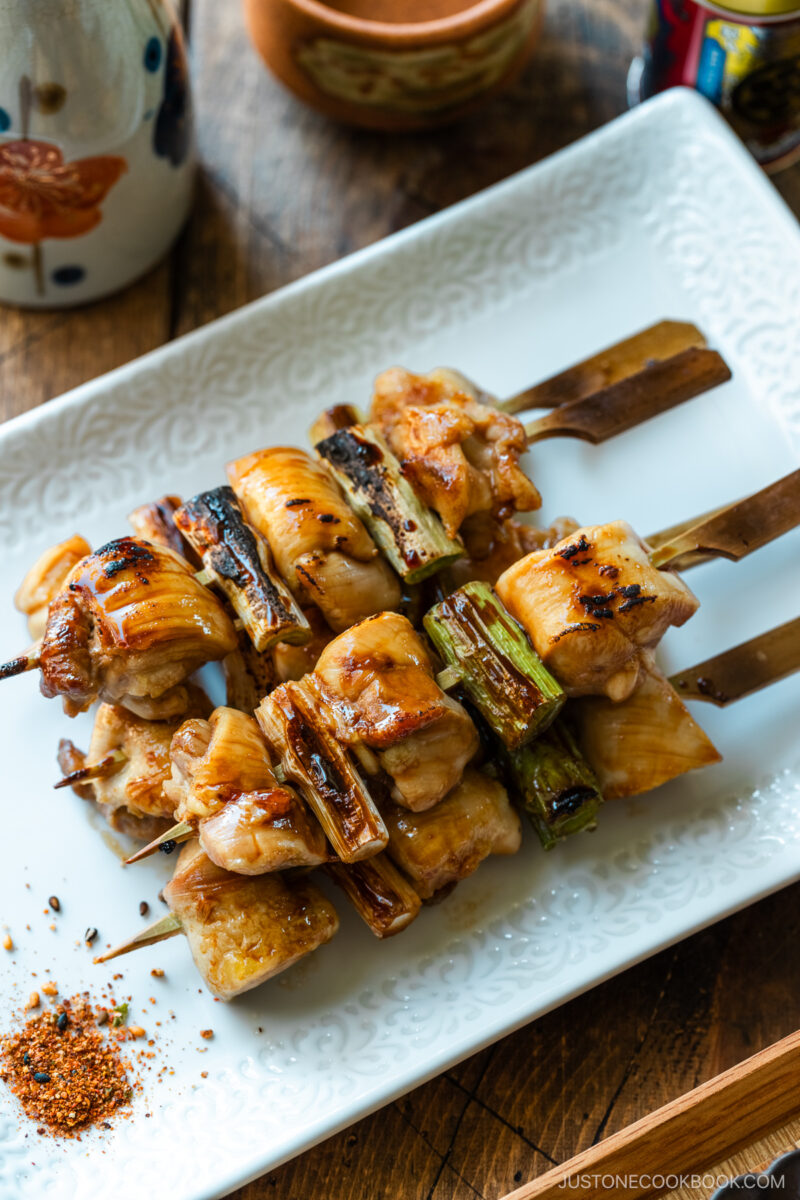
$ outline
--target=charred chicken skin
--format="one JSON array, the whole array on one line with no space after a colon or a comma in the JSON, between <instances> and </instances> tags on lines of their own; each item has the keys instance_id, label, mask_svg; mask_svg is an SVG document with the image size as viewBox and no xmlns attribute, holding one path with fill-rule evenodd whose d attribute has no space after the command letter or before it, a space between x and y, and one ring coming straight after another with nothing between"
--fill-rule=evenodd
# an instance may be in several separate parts
<instances>
[{"instance_id":1,"label":"charred chicken skin","mask_svg":"<svg viewBox=\"0 0 800 1200\"><path fill-rule=\"evenodd\" d=\"M528 448L523 425L514 417L480 401L453 372L435 371L423 377L401 368L393 368L380 374L375 383L370 418L381 428L417 495L439 514L449 536L454 537L468 519L483 513L500 520L515 512L535 510L541 506L540 494L519 466L519 457Z\"/></svg>"},{"instance_id":2,"label":"charred chicken skin","mask_svg":"<svg viewBox=\"0 0 800 1200\"><path fill-rule=\"evenodd\" d=\"M332 938L339 924L335 909L314 883L304 878L289 878L278 873L250 877L225 871L210 860L197 841L190 841L181 851L172 880L163 889L164 899L180 922L196 965L210 991L221 1000L230 1000L281 972Z\"/></svg>"},{"instance_id":3,"label":"charred chicken skin","mask_svg":"<svg viewBox=\"0 0 800 1200\"><path fill-rule=\"evenodd\" d=\"M426 812L413 813L391 804L384 805L383 814L389 834L388 854L409 878L418 894L424 899L429 899L471 874L484 858L492 854L507 855L516 853L521 843L521 829L519 817L511 805L507 793L500 783L476 770L468 767L461 782L440 804Z\"/></svg>"},{"instance_id":4,"label":"charred chicken skin","mask_svg":"<svg viewBox=\"0 0 800 1200\"><path fill-rule=\"evenodd\" d=\"M683 625L698 609L697 599L678 575L651 567L647 547L626 522L618 521L605 525L579 528L550 549L532 553L507 569L497 581L496 589L502 601L527 632L537 653L570 695L604 694L616 702L627 698L644 678L651 662L654 649L668 627Z\"/></svg>"},{"instance_id":5,"label":"charred chicken skin","mask_svg":"<svg viewBox=\"0 0 800 1200\"><path fill-rule=\"evenodd\" d=\"M320 655L315 670L338 737L347 743L359 742L377 753L381 764L393 782L393 796L399 804L418 811L436 805L459 781L465 766L478 750L478 732L462 706L445 695L437 684L428 651L407 619L399 614L385 611L360 623L330 642Z\"/></svg>"},{"instance_id":6,"label":"charred chicken skin","mask_svg":"<svg viewBox=\"0 0 800 1200\"><path fill-rule=\"evenodd\" d=\"M350 507L325 469L302 450L289 447L277 447L256 452L228 465L228 479L250 523L268 540L281 574L300 603L317 605L332 629L339 632L376 611L397 606L400 599L399 581Z\"/></svg>"},{"instance_id":7,"label":"charred chicken skin","mask_svg":"<svg viewBox=\"0 0 800 1200\"><path fill-rule=\"evenodd\" d=\"M225 707L216 709L207 720L190 719L180 726L172 740L170 754L173 771L164 789L173 805L176 820L197 826L201 847L213 862L224 869L250 875L294 867L317 865L328 858L325 838L319 825L292 788L277 782L265 742L254 718Z\"/></svg>"},{"instance_id":8,"label":"charred chicken skin","mask_svg":"<svg viewBox=\"0 0 800 1200\"><path fill-rule=\"evenodd\" d=\"M40 653L41 689L46 697L61 696L68 716L85 710L97 698L121 705L148 719L167 719L185 712L189 695L183 681L204 663L224 657L236 647L235 629L218 599L195 579L191 566L171 550L129 537L108 543L76 564L50 605Z\"/></svg>"}]
</instances>

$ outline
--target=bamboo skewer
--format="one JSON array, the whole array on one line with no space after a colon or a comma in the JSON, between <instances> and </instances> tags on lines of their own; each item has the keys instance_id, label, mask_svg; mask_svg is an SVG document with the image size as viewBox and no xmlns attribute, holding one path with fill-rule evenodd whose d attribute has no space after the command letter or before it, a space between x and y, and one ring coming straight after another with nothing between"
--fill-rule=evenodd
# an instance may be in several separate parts
<instances>
[{"instance_id":1,"label":"bamboo skewer","mask_svg":"<svg viewBox=\"0 0 800 1200\"><path fill-rule=\"evenodd\" d=\"M183 925L179 917L172 913L169 913L136 934L104 953L93 958L93 964L103 963L136 949L143 948L182 933Z\"/></svg>"},{"instance_id":2,"label":"bamboo skewer","mask_svg":"<svg viewBox=\"0 0 800 1200\"><path fill-rule=\"evenodd\" d=\"M172 853L176 846L190 839L196 832L193 826L187 822L178 822L145 846L123 861L124 866L133 864L161 850L165 854Z\"/></svg>"},{"instance_id":3,"label":"bamboo skewer","mask_svg":"<svg viewBox=\"0 0 800 1200\"><path fill-rule=\"evenodd\" d=\"M40 660L41 641L38 641L16 658L0 665L0 681L38 668Z\"/></svg>"},{"instance_id":4,"label":"bamboo skewer","mask_svg":"<svg viewBox=\"0 0 800 1200\"><path fill-rule=\"evenodd\" d=\"M650 363L638 372L578 400L563 404L546 415L526 424L525 431L529 445L545 439L560 436L575 437L598 445L731 379L731 371L718 352L703 348L691 347L670 358Z\"/></svg>"},{"instance_id":5,"label":"bamboo skewer","mask_svg":"<svg viewBox=\"0 0 800 1200\"><path fill-rule=\"evenodd\" d=\"M128 756L121 749L115 749L94 764L90 764L69 773L53 785L55 790L84 783L99 778L105 778L114 774L128 761Z\"/></svg>"},{"instance_id":6,"label":"bamboo skewer","mask_svg":"<svg viewBox=\"0 0 800 1200\"><path fill-rule=\"evenodd\" d=\"M671 358L690 348L705 348L707 344L704 336L693 323L670 320L663 320L601 351L532 387L523 390L496 405L504 411L513 414L532 408L552 408L583 399L644 370L649 364Z\"/></svg>"},{"instance_id":7,"label":"bamboo skewer","mask_svg":"<svg viewBox=\"0 0 800 1200\"><path fill-rule=\"evenodd\" d=\"M776 628L738 645L720 654L670 677L669 681L681 698L704 701L723 707L781 680L800 670L800 616Z\"/></svg>"},{"instance_id":8,"label":"bamboo skewer","mask_svg":"<svg viewBox=\"0 0 800 1200\"><path fill-rule=\"evenodd\" d=\"M800 521L800 468L767 487L736 503L719 510L658 546L651 554L651 564L659 568L691 565L693 558L723 557L737 561L793 529Z\"/></svg>"}]
</instances>

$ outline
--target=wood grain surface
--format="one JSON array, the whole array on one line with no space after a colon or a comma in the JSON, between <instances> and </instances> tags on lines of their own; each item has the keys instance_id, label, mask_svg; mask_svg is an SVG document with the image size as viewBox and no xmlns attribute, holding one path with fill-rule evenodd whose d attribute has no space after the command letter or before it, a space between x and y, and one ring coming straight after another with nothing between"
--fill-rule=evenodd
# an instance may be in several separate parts
<instances>
[{"instance_id":1,"label":"wood grain surface","mask_svg":"<svg viewBox=\"0 0 800 1200\"><path fill-rule=\"evenodd\" d=\"M515 87L469 121L435 134L391 137L339 128L300 106L264 70L247 41L237 0L190 0L185 12L192 52L202 170L195 209L187 230L167 261L129 290L110 300L72 312L26 313L4 308L0 325L0 419L13 416L362 246L420 219L542 158L624 111L626 68L641 39L647 8L646 0L550 0L544 37L535 59ZM796 1028L800 983L800 884L762 902L594 989L239 1192L236 1200L493 1200ZM800 213L800 167L779 176L778 187Z\"/></svg>"}]
</instances>

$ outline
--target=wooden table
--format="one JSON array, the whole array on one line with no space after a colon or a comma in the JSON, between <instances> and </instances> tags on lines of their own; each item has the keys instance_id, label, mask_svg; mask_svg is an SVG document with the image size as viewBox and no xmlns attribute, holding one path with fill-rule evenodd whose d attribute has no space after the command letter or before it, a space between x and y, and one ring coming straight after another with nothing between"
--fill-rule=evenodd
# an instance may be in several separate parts
<instances>
[{"instance_id":1,"label":"wooden table","mask_svg":"<svg viewBox=\"0 0 800 1200\"><path fill-rule=\"evenodd\" d=\"M10 417L306 273L432 213L536 161L625 110L626 68L641 38L646 0L551 0L542 48L518 85L469 122L435 134L389 138L338 128L301 107L268 76L248 44L236 0L190 0L186 16L193 52L202 168L197 204L189 228L167 262L119 297L79 311L35 314L5 310L0 325L0 417ZM529 1026L236 1194L239 1200L464 1200L496 1197L796 1028L800 973L800 884L649 960ZM800 213L800 166L780 177L778 186Z\"/></svg>"}]
</instances>

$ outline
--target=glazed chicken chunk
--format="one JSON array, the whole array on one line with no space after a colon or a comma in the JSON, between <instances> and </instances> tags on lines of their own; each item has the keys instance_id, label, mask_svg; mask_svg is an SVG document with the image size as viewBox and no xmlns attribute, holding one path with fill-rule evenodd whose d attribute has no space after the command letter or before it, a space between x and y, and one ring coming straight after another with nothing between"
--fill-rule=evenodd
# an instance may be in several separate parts
<instances>
[{"instance_id":1,"label":"glazed chicken chunk","mask_svg":"<svg viewBox=\"0 0 800 1200\"><path fill-rule=\"evenodd\" d=\"M68 716L84 710L98 697L112 704L119 704L148 719L167 719L185 712L189 695L183 681L204 663L222 658L236 647L235 629L218 599L195 579L191 566L171 550L129 537L108 543L76 564L51 603L39 657L42 693L48 697L61 696Z\"/></svg>"},{"instance_id":2,"label":"glazed chicken chunk","mask_svg":"<svg viewBox=\"0 0 800 1200\"><path fill-rule=\"evenodd\" d=\"M182 723L171 742L171 777L164 789L174 807L175 820L197 826L201 848L217 866L249 876L294 867L317 865L327 859L326 840L318 823L291 787L279 784L271 764L266 744L254 718L231 708L217 708L207 720L192 719Z\"/></svg>"},{"instance_id":3,"label":"glazed chicken chunk","mask_svg":"<svg viewBox=\"0 0 800 1200\"><path fill-rule=\"evenodd\" d=\"M650 669L635 692L627 700L616 704L601 696L583 697L570 708L581 748L595 771L604 797L608 800L641 794L692 770L720 761L721 756L665 677L655 669Z\"/></svg>"},{"instance_id":4,"label":"glazed chicken chunk","mask_svg":"<svg viewBox=\"0 0 800 1200\"><path fill-rule=\"evenodd\" d=\"M361 521L355 516L325 468L300 449L277 447L255 452L228 465L228 478L249 522L268 540L281 574L300 603L317 605L332 629L338 632L380 609L396 607L400 599L399 581L372 541Z\"/></svg>"},{"instance_id":5,"label":"glazed chicken chunk","mask_svg":"<svg viewBox=\"0 0 800 1200\"><path fill-rule=\"evenodd\" d=\"M413 813L391 804L384 806L383 815L389 834L388 854L411 880L417 892L424 900L451 888L474 871L483 859L492 854L509 855L516 853L521 843L520 821L501 783L469 767L464 773L461 783L435 808L421 813Z\"/></svg>"},{"instance_id":6,"label":"glazed chicken chunk","mask_svg":"<svg viewBox=\"0 0 800 1200\"><path fill-rule=\"evenodd\" d=\"M165 794L164 786L171 774L170 745L180 721L149 721L139 717L122 707L104 703L98 706L88 753L84 755L69 741L62 741L59 750L59 762L65 775L78 793L95 802L113 830L146 840L156 837L174 823L174 802ZM200 717L207 715L211 706L201 689L189 685L189 708Z\"/></svg>"},{"instance_id":7,"label":"glazed chicken chunk","mask_svg":"<svg viewBox=\"0 0 800 1200\"><path fill-rule=\"evenodd\" d=\"M271 874L250 877L225 871L211 861L196 841L189 841L180 853L172 880L163 888L164 898L175 916L179 918L196 965L211 993L226 1001L268 980L331 939L339 927L336 911L316 885L306 878Z\"/></svg>"},{"instance_id":8,"label":"glazed chicken chunk","mask_svg":"<svg viewBox=\"0 0 800 1200\"><path fill-rule=\"evenodd\" d=\"M14 597L15 608L27 615L29 632L34 639L41 638L45 630L49 605L61 588L70 572L80 560L92 552L88 542L78 534L46 550L26 574Z\"/></svg>"},{"instance_id":9,"label":"glazed chicken chunk","mask_svg":"<svg viewBox=\"0 0 800 1200\"><path fill-rule=\"evenodd\" d=\"M497 581L496 590L507 608L526 630L537 653L570 695L604 694L616 702L628 698L644 677L655 647L669 626L682 626L698 608L697 599L678 575L651 567L647 547L626 522L616 521L606 525L580 528L548 550L533 552L506 570Z\"/></svg>"},{"instance_id":10,"label":"glazed chicken chunk","mask_svg":"<svg viewBox=\"0 0 800 1200\"><path fill-rule=\"evenodd\" d=\"M476 728L463 707L443 693L436 681L428 651L406 617L386 611L363 621L329 643L318 659L315 670L339 737L351 743L357 741L377 752L381 765L393 781L392 795L398 803L417 812L437 804L459 781L465 766L479 748Z\"/></svg>"},{"instance_id":11,"label":"glazed chicken chunk","mask_svg":"<svg viewBox=\"0 0 800 1200\"><path fill-rule=\"evenodd\" d=\"M486 513L499 520L515 512L534 510L541 506L540 494L519 466L519 457L528 448L523 425L514 417L480 401L453 372L435 371L424 377L400 368L391 368L376 379L370 417L380 427L403 468L403 472L421 499L439 514L449 536L455 536L467 519Z\"/></svg>"}]
</instances>

